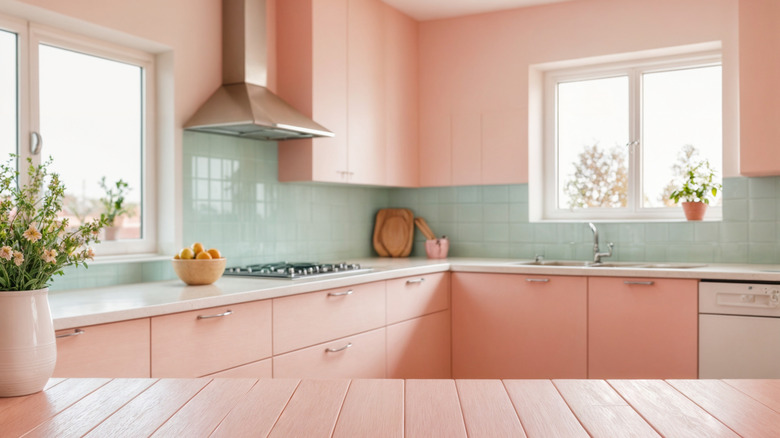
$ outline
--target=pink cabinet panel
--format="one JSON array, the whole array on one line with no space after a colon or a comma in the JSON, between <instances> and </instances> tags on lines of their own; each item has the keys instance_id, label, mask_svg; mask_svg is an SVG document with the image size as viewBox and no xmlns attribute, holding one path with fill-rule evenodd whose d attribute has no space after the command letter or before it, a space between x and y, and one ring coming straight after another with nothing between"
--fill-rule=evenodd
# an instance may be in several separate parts
<instances>
[{"instance_id":1,"label":"pink cabinet panel","mask_svg":"<svg viewBox=\"0 0 780 438\"><path fill-rule=\"evenodd\" d=\"M387 326L387 378L410 379L436 379L451 378L451 347L450 312L446 310Z\"/></svg>"},{"instance_id":2,"label":"pink cabinet panel","mask_svg":"<svg viewBox=\"0 0 780 438\"><path fill-rule=\"evenodd\" d=\"M273 357L273 378L386 378L386 328L379 329L346 337L307 348Z\"/></svg>"},{"instance_id":3,"label":"pink cabinet panel","mask_svg":"<svg viewBox=\"0 0 780 438\"><path fill-rule=\"evenodd\" d=\"M387 323L390 324L436 312L449 308L450 282L450 276L448 272L423 275L387 280Z\"/></svg>"},{"instance_id":4,"label":"pink cabinet panel","mask_svg":"<svg viewBox=\"0 0 780 438\"><path fill-rule=\"evenodd\" d=\"M450 114L436 113L429 114L421 109L420 116L420 126L424 128L419 131L420 140L419 157L420 186L426 187L435 186L447 186L452 184L452 163L451 132L452 127Z\"/></svg>"},{"instance_id":5,"label":"pink cabinet panel","mask_svg":"<svg viewBox=\"0 0 780 438\"><path fill-rule=\"evenodd\" d=\"M585 378L587 374L587 282L585 277L543 276L467 273L452 273L452 344L453 378L461 379L476 378Z\"/></svg>"},{"instance_id":6,"label":"pink cabinet panel","mask_svg":"<svg viewBox=\"0 0 780 438\"><path fill-rule=\"evenodd\" d=\"M527 123L523 123L523 113L519 111L499 111L483 113L482 118L481 172L482 178L482 184L512 184L527 180L528 167L527 163L526 150L523 146L527 141Z\"/></svg>"},{"instance_id":7,"label":"pink cabinet panel","mask_svg":"<svg viewBox=\"0 0 780 438\"><path fill-rule=\"evenodd\" d=\"M698 281L685 279L655 279L592 277L588 280L589 299L588 340L589 349L588 364L588 377L603 379L696 379L697 373Z\"/></svg>"},{"instance_id":8,"label":"pink cabinet panel","mask_svg":"<svg viewBox=\"0 0 780 438\"><path fill-rule=\"evenodd\" d=\"M452 149L452 185L471 185L480 184L482 179L482 166L481 121L479 113L461 113L452 115L451 129Z\"/></svg>"},{"instance_id":9,"label":"pink cabinet panel","mask_svg":"<svg viewBox=\"0 0 780 438\"><path fill-rule=\"evenodd\" d=\"M147 318L57 331L55 335L60 336L57 340L57 360L53 377L91 377L136 378L150 377L150 320ZM77 333L77 335L65 336Z\"/></svg>"},{"instance_id":10,"label":"pink cabinet panel","mask_svg":"<svg viewBox=\"0 0 780 438\"><path fill-rule=\"evenodd\" d=\"M247 364L208 375L205 377L224 378L272 378L272 361L270 358Z\"/></svg>"}]
</instances>

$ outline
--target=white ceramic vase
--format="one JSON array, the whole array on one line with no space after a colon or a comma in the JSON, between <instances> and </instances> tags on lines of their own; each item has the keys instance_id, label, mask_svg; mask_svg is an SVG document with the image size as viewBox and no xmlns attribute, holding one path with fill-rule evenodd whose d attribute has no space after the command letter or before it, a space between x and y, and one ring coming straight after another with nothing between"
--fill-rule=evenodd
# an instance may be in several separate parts
<instances>
[{"instance_id":1,"label":"white ceramic vase","mask_svg":"<svg viewBox=\"0 0 780 438\"><path fill-rule=\"evenodd\" d=\"M53 373L56 361L56 342L48 299L48 288L29 291L0 291L0 397L10 397L31 394L42 390Z\"/></svg>"}]
</instances>

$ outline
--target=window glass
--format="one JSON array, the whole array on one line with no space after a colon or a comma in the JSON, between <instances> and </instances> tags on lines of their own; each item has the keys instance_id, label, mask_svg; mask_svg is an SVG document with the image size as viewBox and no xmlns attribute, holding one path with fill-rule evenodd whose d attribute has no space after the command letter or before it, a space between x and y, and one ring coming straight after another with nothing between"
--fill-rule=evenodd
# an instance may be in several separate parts
<instances>
[{"instance_id":1,"label":"window glass","mask_svg":"<svg viewBox=\"0 0 780 438\"><path fill-rule=\"evenodd\" d=\"M8 160L9 154L17 152L17 137L18 117L17 112L18 104L17 85L18 81L17 76L18 72L17 61L17 36L13 33L0 30L0 161L4 162Z\"/></svg>"},{"instance_id":2,"label":"window glass","mask_svg":"<svg viewBox=\"0 0 780 438\"><path fill-rule=\"evenodd\" d=\"M124 207L128 212L119 216L115 223L119 228L116 239L137 239L142 237L142 157L144 133L143 119L144 71L141 67L43 44L39 44L40 129L44 140L43 158L52 157L56 169L67 188L65 204L66 214L73 225L99 215L105 211L99 199L107 197L100 184L104 177L106 187L117 193L116 183L120 180L127 184L124 195Z\"/></svg>"},{"instance_id":3,"label":"window glass","mask_svg":"<svg viewBox=\"0 0 780 438\"><path fill-rule=\"evenodd\" d=\"M627 189L628 156L626 146L629 136L628 110L629 100L627 75L605 78L559 83L557 93L557 168L558 208L563 209L610 207L626 207Z\"/></svg>"},{"instance_id":4,"label":"window glass","mask_svg":"<svg viewBox=\"0 0 780 438\"><path fill-rule=\"evenodd\" d=\"M660 207L675 205L668 197L676 186L681 183L685 164L707 158L713 169L722 169L721 66L695 68L647 73L643 74L642 159L642 190L644 207ZM718 171L716 181L721 184L722 177ZM719 203L719 197L710 203Z\"/></svg>"}]
</instances>

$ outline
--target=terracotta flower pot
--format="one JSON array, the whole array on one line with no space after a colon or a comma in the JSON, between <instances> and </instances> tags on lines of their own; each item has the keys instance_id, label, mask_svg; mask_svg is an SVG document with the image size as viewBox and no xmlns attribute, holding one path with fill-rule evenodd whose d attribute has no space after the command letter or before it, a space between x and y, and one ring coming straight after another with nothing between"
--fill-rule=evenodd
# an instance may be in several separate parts
<instances>
[{"instance_id":1,"label":"terracotta flower pot","mask_svg":"<svg viewBox=\"0 0 780 438\"><path fill-rule=\"evenodd\" d=\"M56 342L48 299L48 288L29 291L0 291L0 397L10 397L31 394L42 390L53 373L56 361Z\"/></svg>"},{"instance_id":2,"label":"terracotta flower pot","mask_svg":"<svg viewBox=\"0 0 780 438\"><path fill-rule=\"evenodd\" d=\"M704 216L708 206L708 204L701 202L681 202L683 210L687 220L692 221L701 221Z\"/></svg>"}]
</instances>

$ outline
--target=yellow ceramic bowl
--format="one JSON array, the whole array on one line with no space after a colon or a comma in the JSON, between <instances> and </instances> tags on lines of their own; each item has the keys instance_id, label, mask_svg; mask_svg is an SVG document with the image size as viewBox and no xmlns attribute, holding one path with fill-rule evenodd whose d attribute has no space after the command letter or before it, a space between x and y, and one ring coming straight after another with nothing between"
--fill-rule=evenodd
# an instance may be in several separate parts
<instances>
[{"instance_id":1,"label":"yellow ceramic bowl","mask_svg":"<svg viewBox=\"0 0 780 438\"><path fill-rule=\"evenodd\" d=\"M188 285L201 285L212 284L222 276L225 270L226 264L226 258L222 257L217 259L191 259L187 260L173 259L172 262L174 270L178 277Z\"/></svg>"}]
</instances>

